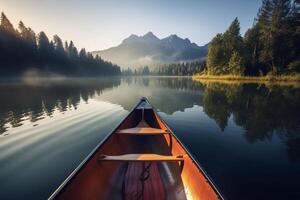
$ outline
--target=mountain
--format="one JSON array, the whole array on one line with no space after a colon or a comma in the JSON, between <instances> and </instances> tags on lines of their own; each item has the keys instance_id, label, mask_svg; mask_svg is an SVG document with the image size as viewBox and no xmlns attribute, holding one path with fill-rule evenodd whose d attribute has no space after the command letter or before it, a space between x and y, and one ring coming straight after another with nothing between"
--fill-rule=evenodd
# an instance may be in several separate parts
<instances>
[{"instance_id":1,"label":"mountain","mask_svg":"<svg viewBox=\"0 0 300 200\"><path fill-rule=\"evenodd\" d=\"M162 39L160 39L150 32L142 36L138 36L133 34L128 37L129 38L124 39L120 45L104 50L91 52L95 55L98 55L105 60L108 60L125 68L129 67L134 68L146 65L153 66L156 64L169 63L167 62L189 61L205 59L208 49L208 45L203 46L199 46L188 39L183 39L174 34Z\"/></svg>"}]
</instances>

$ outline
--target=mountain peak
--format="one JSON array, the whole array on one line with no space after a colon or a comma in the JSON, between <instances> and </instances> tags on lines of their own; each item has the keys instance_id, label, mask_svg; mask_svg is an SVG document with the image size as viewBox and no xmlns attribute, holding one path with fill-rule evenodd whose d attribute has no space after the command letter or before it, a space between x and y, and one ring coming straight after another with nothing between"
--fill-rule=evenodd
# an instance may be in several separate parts
<instances>
[{"instance_id":1,"label":"mountain peak","mask_svg":"<svg viewBox=\"0 0 300 200\"><path fill-rule=\"evenodd\" d=\"M128 37L131 38L138 38L138 36L134 34L132 34Z\"/></svg>"},{"instance_id":2,"label":"mountain peak","mask_svg":"<svg viewBox=\"0 0 300 200\"><path fill-rule=\"evenodd\" d=\"M127 38L123 40L122 44L134 43L139 42L137 43L144 42L159 42L160 40L161 39L157 38L151 31L142 36L138 36L134 34L132 34Z\"/></svg>"},{"instance_id":3,"label":"mountain peak","mask_svg":"<svg viewBox=\"0 0 300 200\"><path fill-rule=\"evenodd\" d=\"M94 52L94 55L100 55L103 59L111 61L123 67L137 67L146 65L150 66L154 66L159 63L163 63L184 61L188 61L204 59L207 54L207 47L200 47L194 43L193 43L187 38L182 38L175 34L170 35L166 38L160 39L154 35L151 31L143 35L137 35L131 34L128 38L124 39L122 43L116 47L111 48L106 50Z\"/></svg>"},{"instance_id":4,"label":"mountain peak","mask_svg":"<svg viewBox=\"0 0 300 200\"><path fill-rule=\"evenodd\" d=\"M145 37L157 37L153 34L154 33L150 31L143 36Z\"/></svg>"},{"instance_id":5,"label":"mountain peak","mask_svg":"<svg viewBox=\"0 0 300 200\"><path fill-rule=\"evenodd\" d=\"M168 37L174 39L175 38L179 38L176 34L172 34Z\"/></svg>"},{"instance_id":6,"label":"mountain peak","mask_svg":"<svg viewBox=\"0 0 300 200\"><path fill-rule=\"evenodd\" d=\"M140 37L136 36L138 35L132 34L130 36L122 41L122 44L125 44L130 43L138 39Z\"/></svg>"},{"instance_id":7,"label":"mountain peak","mask_svg":"<svg viewBox=\"0 0 300 200\"><path fill-rule=\"evenodd\" d=\"M156 37L151 31L147 33L141 38L147 39L145 40L150 40L152 42L156 41L156 42L160 40L158 37Z\"/></svg>"},{"instance_id":8,"label":"mountain peak","mask_svg":"<svg viewBox=\"0 0 300 200\"><path fill-rule=\"evenodd\" d=\"M170 48L177 49L177 50L180 49L194 48L198 48L198 46L191 43L189 39L188 38L184 39L180 37L175 34L173 34L163 39L162 40L163 43Z\"/></svg>"}]
</instances>

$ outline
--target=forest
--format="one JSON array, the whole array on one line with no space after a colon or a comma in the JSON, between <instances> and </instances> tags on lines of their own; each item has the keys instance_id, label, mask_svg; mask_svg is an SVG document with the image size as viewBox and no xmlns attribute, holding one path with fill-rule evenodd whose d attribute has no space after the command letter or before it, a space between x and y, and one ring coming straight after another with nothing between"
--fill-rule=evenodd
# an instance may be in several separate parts
<instances>
[{"instance_id":1,"label":"forest","mask_svg":"<svg viewBox=\"0 0 300 200\"><path fill-rule=\"evenodd\" d=\"M157 68L155 68L152 72L153 75L162 75L181 76L191 76L196 72L200 72L204 70L206 66L206 63L204 62L199 61L195 61L193 62L186 62L176 63L166 64L162 65Z\"/></svg>"},{"instance_id":2,"label":"forest","mask_svg":"<svg viewBox=\"0 0 300 200\"><path fill-rule=\"evenodd\" d=\"M74 77L83 76L94 76L117 75L121 74L120 67L105 61L97 56L94 57L91 53L87 52L84 48L79 51L74 44L73 41L67 42L66 40L64 43L58 35L54 35L52 41L47 37L46 33L42 31L37 34L29 27L26 27L22 21L19 22L18 29L15 28L3 12L1 13L0 34L0 77L17 77L21 76L28 71L34 70L42 73L40 74L55 74Z\"/></svg>"},{"instance_id":3,"label":"forest","mask_svg":"<svg viewBox=\"0 0 300 200\"><path fill-rule=\"evenodd\" d=\"M204 61L194 61L192 62L184 62L174 63L162 64L157 66L151 67L151 68L147 66L141 67L137 69L131 70L130 68L123 70L122 69L122 74L125 75L129 76L134 75L139 75L166 76L191 76L195 74L197 72L202 72L206 67L206 62Z\"/></svg>"},{"instance_id":4,"label":"forest","mask_svg":"<svg viewBox=\"0 0 300 200\"><path fill-rule=\"evenodd\" d=\"M224 33L217 34L210 43L207 59L207 68L205 72L206 75L234 75L241 76L245 75L250 76L281 75L295 74L300 72L300 0L263 0L260 8L252 26L245 34L242 38L240 31L240 24L238 18L235 19Z\"/></svg>"}]
</instances>

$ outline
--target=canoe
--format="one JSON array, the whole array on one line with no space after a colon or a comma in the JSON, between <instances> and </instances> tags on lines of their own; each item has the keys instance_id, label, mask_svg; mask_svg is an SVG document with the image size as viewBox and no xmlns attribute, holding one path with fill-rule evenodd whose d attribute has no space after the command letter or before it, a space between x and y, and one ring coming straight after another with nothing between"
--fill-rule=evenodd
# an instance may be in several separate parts
<instances>
[{"instance_id":1,"label":"canoe","mask_svg":"<svg viewBox=\"0 0 300 200\"><path fill-rule=\"evenodd\" d=\"M195 199L205 200L224 199L208 176L166 124L159 116L147 99L143 97L126 117L87 157L70 175L48 199L79 200L92 200L107 199L112 200L116 199L135 200L140 199L147 200L154 199L159 200L170 199L174 200Z\"/></svg>"}]
</instances>

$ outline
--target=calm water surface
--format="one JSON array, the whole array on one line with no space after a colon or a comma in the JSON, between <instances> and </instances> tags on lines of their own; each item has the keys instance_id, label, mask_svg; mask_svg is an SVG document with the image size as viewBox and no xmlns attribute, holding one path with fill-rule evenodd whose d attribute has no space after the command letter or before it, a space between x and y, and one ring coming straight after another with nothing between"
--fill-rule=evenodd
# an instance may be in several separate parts
<instances>
[{"instance_id":1,"label":"calm water surface","mask_svg":"<svg viewBox=\"0 0 300 200\"><path fill-rule=\"evenodd\" d=\"M46 199L91 151L128 113L141 96L147 96L159 113L207 172L227 199L300 199L300 88L294 85L288 86L283 86L256 84L238 84L204 83L195 82L190 79L168 78L115 78L117 79L86 80L74 79L70 80L15 82L0 82L0 199Z\"/></svg>"}]
</instances>

